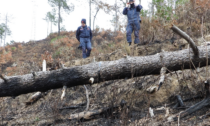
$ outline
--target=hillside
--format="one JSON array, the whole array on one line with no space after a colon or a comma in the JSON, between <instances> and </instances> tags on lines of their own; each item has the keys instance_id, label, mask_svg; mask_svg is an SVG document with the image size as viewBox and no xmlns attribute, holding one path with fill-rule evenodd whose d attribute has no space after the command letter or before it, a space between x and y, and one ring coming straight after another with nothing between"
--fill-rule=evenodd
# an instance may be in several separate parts
<instances>
[{"instance_id":1,"label":"hillside","mask_svg":"<svg viewBox=\"0 0 210 126\"><path fill-rule=\"evenodd\" d=\"M53 69L58 69L59 67L58 63L63 63L67 67L78 65L86 64L92 62L94 56L96 61L111 61L116 60L121 58L125 55L136 56L141 56L152 55L161 52L161 50L168 51L174 51L187 48L187 42L183 39L176 38L172 44L169 38L161 41L159 40L149 43L142 42L142 44L134 45L131 47L129 47L125 37L124 33L120 32L114 36L108 31L102 31L98 33L93 38L92 44L93 46L91 57L81 62L82 53L81 50L78 50L79 43L75 37L75 32L62 32L59 38L56 33L52 34L45 39L38 41L32 41L25 43L16 43L12 44L0 49L1 63L0 61L1 70L4 74L8 76L17 75L23 75L29 73L33 71L42 71L42 63L43 59L47 60L48 70ZM195 39L199 46L202 43ZM206 40L210 39L207 35ZM108 38L109 39L103 39Z\"/></svg>"},{"instance_id":2,"label":"hillside","mask_svg":"<svg viewBox=\"0 0 210 126\"><path fill-rule=\"evenodd\" d=\"M90 102L89 111L96 114L89 116L85 116L79 119L71 119L78 116L80 112L85 112L86 106L86 89L82 86L68 87L66 91L66 96L61 101L62 89L52 89L45 92L41 92L41 98L28 105L28 99L37 92L33 92L12 97L0 97L0 125L5 125L14 126L19 125L42 126L51 125L55 126L80 125L89 125L93 126L98 125L110 126L121 125L126 126L147 125L156 126L181 125L185 126L192 125L209 125L209 107L205 107L177 121L168 122L167 118L171 116L178 117L179 113L186 110L190 107L203 100L207 95L204 89L205 86L204 81L208 78L209 66L204 67L193 70L193 66L190 62L191 69L184 69L184 66L177 71L169 71L165 76L165 80L159 91L149 90L159 84L160 75L154 74L141 76L137 76L121 78L113 78L110 80L92 84L86 84L89 94L88 94ZM204 40L210 41L208 17L205 18L205 23L201 25L198 13L198 18L193 19L186 16L191 8L187 8L190 9L184 13L177 9L179 18L176 20L167 21L162 18L151 18L143 17L141 27L140 36L141 44L129 46L126 40L126 33L122 29L119 31L114 31L97 28L93 31L92 49L91 56L86 59L82 59L82 51L77 49L80 43L76 40L75 31L65 32L61 32L60 36L56 33L52 33L45 39L37 41L32 41L25 43L16 42L5 47L0 48L0 60L1 72L5 77L32 74L36 72L42 71L42 62L44 58L47 62L47 71L56 72L61 70L62 63L68 68L74 68L78 66L89 65L93 62L114 61L124 58L128 56L133 57L143 57L155 55L162 52L167 53L186 49L190 48L188 42L176 34L170 29L170 25L174 24L187 33L194 41L197 46L203 45ZM177 98L179 96L182 98L185 106L179 106ZM154 111L154 116L152 119L149 110L150 106ZM191 11L195 16L196 12ZM43 86L49 83L47 81ZM200 31L201 27L204 30ZM150 73L150 71L145 72Z\"/></svg>"},{"instance_id":3,"label":"hillside","mask_svg":"<svg viewBox=\"0 0 210 126\"><path fill-rule=\"evenodd\" d=\"M37 125L41 126L50 125L105 125L128 125L132 126L137 125L177 125L177 122L167 122L165 116L166 110L158 110L158 108L166 106L169 110L169 115L175 115L186 108L172 108L176 103L175 95L180 95L184 101L185 106L190 106L204 99L203 86L201 86L206 75L206 68L200 68L199 73L193 70L186 70L173 72L166 75L166 79L160 91L152 93L146 92L149 87L157 84L159 80L159 75L152 75L101 82L93 85L87 85L89 91L90 101L90 110L97 110L101 108L111 108L89 118L77 120L70 120L69 117L72 114L84 111L86 104L85 90L83 86L79 86L72 88L67 88L66 96L62 102L60 99L63 89L55 89L44 92L42 98L30 105L25 105L26 101L35 93L24 94L14 98L6 97L0 98L1 102L0 106L1 110L1 125ZM64 63L66 67L80 66L94 61L112 61L122 58L126 55L135 56L142 56L153 55L164 50L165 52L178 50L188 48L188 44L185 40L180 38L171 43L170 39L166 40L136 45L129 47L125 40L123 33L119 32L118 36L123 35L116 44L112 41L104 41L102 42L95 37L93 43L93 51L91 57L87 59L81 59L81 51L77 49L79 43L76 41L74 32L63 32L61 37L57 38L56 33L43 40L35 42L21 43L17 43L8 46L1 50L1 57L6 60L1 62L1 72L5 73L7 76L16 75L21 75L29 73L39 71L42 69L42 59L46 59L49 68L54 68L55 63ZM210 109L205 108L183 119L179 123L182 125L209 125L209 118L205 115ZM149 107L153 108L155 116L154 119L150 117L148 109ZM197 45L201 45L200 39L195 39ZM67 109L69 107L78 105L82 105L73 109ZM120 106L114 107L115 106L124 103L124 107ZM210 40L210 38L207 34L206 40ZM56 69L60 69L58 64ZM115 38L110 38L111 40Z\"/></svg>"}]
</instances>

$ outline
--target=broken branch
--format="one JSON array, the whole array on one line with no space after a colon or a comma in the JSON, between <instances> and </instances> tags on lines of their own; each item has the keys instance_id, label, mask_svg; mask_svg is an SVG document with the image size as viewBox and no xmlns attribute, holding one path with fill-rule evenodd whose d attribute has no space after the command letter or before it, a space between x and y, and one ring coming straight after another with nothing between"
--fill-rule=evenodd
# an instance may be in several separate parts
<instances>
[{"instance_id":1,"label":"broken branch","mask_svg":"<svg viewBox=\"0 0 210 126\"><path fill-rule=\"evenodd\" d=\"M87 106L85 110L86 111L88 111L90 102L89 99L89 95L87 87L84 85L84 87L86 91L87 104Z\"/></svg>"},{"instance_id":2,"label":"broken branch","mask_svg":"<svg viewBox=\"0 0 210 126\"><path fill-rule=\"evenodd\" d=\"M205 83L206 97L206 98L200 102L199 102L186 110L180 114L180 118L183 118L195 112L196 111L197 111L203 108L204 107L209 106L210 104L210 99L209 90L210 80L206 80L208 81L205 81L204 85ZM176 121L177 119L177 117L174 117L173 120Z\"/></svg>"},{"instance_id":3,"label":"broken branch","mask_svg":"<svg viewBox=\"0 0 210 126\"><path fill-rule=\"evenodd\" d=\"M7 83L7 79L1 74L0 73L0 78L4 80L5 82L6 83Z\"/></svg>"},{"instance_id":4,"label":"broken branch","mask_svg":"<svg viewBox=\"0 0 210 126\"><path fill-rule=\"evenodd\" d=\"M117 108L120 106L114 106L116 107L107 108L103 108L98 110L94 110L86 111L74 114L71 114L69 119L72 119L70 120L75 119L79 119L83 118L86 119L90 119L91 117L92 116L100 114L110 109Z\"/></svg>"},{"instance_id":5,"label":"broken branch","mask_svg":"<svg viewBox=\"0 0 210 126\"><path fill-rule=\"evenodd\" d=\"M167 68L166 67L162 67L160 72L161 76L160 77L158 90L159 90L163 83L165 79L165 75Z\"/></svg>"},{"instance_id":6,"label":"broken branch","mask_svg":"<svg viewBox=\"0 0 210 126\"><path fill-rule=\"evenodd\" d=\"M26 103L26 105L28 105L32 104L37 101L37 100L41 98L42 94L41 92L38 92L36 93L30 97Z\"/></svg>"},{"instance_id":7,"label":"broken branch","mask_svg":"<svg viewBox=\"0 0 210 126\"><path fill-rule=\"evenodd\" d=\"M174 25L172 25L171 29L176 33L186 40L189 44L193 51L195 56L199 56L199 51L195 43L192 38L180 29L176 26Z\"/></svg>"},{"instance_id":8,"label":"broken branch","mask_svg":"<svg viewBox=\"0 0 210 126\"><path fill-rule=\"evenodd\" d=\"M63 86L61 98L61 100L63 100L65 96L67 87L65 86Z\"/></svg>"}]
</instances>

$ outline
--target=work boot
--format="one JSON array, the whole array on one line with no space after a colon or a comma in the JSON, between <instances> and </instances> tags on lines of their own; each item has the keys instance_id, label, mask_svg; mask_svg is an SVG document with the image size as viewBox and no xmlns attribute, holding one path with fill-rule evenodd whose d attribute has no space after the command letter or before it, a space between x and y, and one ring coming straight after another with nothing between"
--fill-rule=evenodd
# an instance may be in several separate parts
<instances>
[{"instance_id":1,"label":"work boot","mask_svg":"<svg viewBox=\"0 0 210 126\"><path fill-rule=\"evenodd\" d=\"M82 46L80 44L79 47L76 47L80 50L82 50Z\"/></svg>"}]
</instances>

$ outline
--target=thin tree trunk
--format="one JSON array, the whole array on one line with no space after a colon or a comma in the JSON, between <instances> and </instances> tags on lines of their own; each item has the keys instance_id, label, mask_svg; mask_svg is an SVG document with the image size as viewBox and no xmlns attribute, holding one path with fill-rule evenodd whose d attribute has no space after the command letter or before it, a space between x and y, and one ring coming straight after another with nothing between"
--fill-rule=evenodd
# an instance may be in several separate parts
<instances>
[{"instance_id":1,"label":"thin tree trunk","mask_svg":"<svg viewBox=\"0 0 210 126\"><path fill-rule=\"evenodd\" d=\"M58 36L60 36L60 18L61 20L60 12L61 6L59 2L59 10L58 15L59 13L58 26Z\"/></svg>"},{"instance_id":2,"label":"thin tree trunk","mask_svg":"<svg viewBox=\"0 0 210 126\"><path fill-rule=\"evenodd\" d=\"M93 29L94 31L95 21L96 17L100 9L99 7L98 10L97 9L96 13L94 17L93 25Z\"/></svg>"},{"instance_id":3,"label":"thin tree trunk","mask_svg":"<svg viewBox=\"0 0 210 126\"><path fill-rule=\"evenodd\" d=\"M51 34L52 32L52 21L51 23Z\"/></svg>"},{"instance_id":4,"label":"thin tree trunk","mask_svg":"<svg viewBox=\"0 0 210 126\"><path fill-rule=\"evenodd\" d=\"M4 47L5 45L7 33L8 28L7 30L7 28L8 16L6 13L5 25L6 25L4 38Z\"/></svg>"},{"instance_id":5,"label":"thin tree trunk","mask_svg":"<svg viewBox=\"0 0 210 126\"><path fill-rule=\"evenodd\" d=\"M118 21L117 16L117 0L115 0L115 19L116 17L115 22L115 32L116 34Z\"/></svg>"},{"instance_id":6,"label":"thin tree trunk","mask_svg":"<svg viewBox=\"0 0 210 126\"><path fill-rule=\"evenodd\" d=\"M91 0L89 0L89 26L91 29Z\"/></svg>"},{"instance_id":7,"label":"thin tree trunk","mask_svg":"<svg viewBox=\"0 0 210 126\"><path fill-rule=\"evenodd\" d=\"M47 21L47 38L49 34L48 33L49 25L49 21Z\"/></svg>"},{"instance_id":8,"label":"thin tree trunk","mask_svg":"<svg viewBox=\"0 0 210 126\"><path fill-rule=\"evenodd\" d=\"M139 4L141 5L141 0L139 0Z\"/></svg>"},{"instance_id":9,"label":"thin tree trunk","mask_svg":"<svg viewBox=\"0 0 210 126\"><path fill-rule=\"evenodd\" d=\"M194 57L194 53L193 53L192 49L187 49L179 51L171 52L163 52L162 55L158 54L148 56L140 57L127 57L114 61L95 62L87 65L68 68L58 70L54 71L38 72L34 75L30 74L19 76L10 77L6 77L7 81L0 80L0 97L9 96L15 96L31 92L42 91L46 91L51 89L62 88L64 85L68 87L72 87L80 85L88 84L91 77L92 77L96 80L104 81L118 79L128 77L129 79L132 75L137 76L141 76L155 74L159 74L164 62L164 67L171 71L174 70L178 70L185 69L194 68L191 63L196 67L200 65L199 67L206 66L206 54L208 54L208 59L210 60L210 46L205 47L201 46L198 47L199 53L199 57Z\"/></svg>"},{"instance_id":10,"label":"thin tree trunk","mask_svg":"<svg viewBox=\"0 0 210 126\"><path fill-rule=\"evenodd\" d=\"M152 16L154 16L154 0L152 0L151 10L152 12Z\"/></svg>"}]
</instances>

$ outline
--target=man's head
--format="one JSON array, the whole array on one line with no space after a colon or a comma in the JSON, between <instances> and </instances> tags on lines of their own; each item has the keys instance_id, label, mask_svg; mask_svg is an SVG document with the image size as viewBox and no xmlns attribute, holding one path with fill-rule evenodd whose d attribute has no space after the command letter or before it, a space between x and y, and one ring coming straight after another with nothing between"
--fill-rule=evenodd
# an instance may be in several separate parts
<instances>
[{"instance_id":1,"label":"man's head","mask_svg":"<svg viewBox=\"0 0 210 126\"><path fill-rule=\"evenodd\" d=\"M135 1L136 0L129 0L129 4L133 4Z\"/></svg>"},{"instance_id":2,"label":"man's head","mask_svg":"<svg viewBox=\"0 0 210 126\"><path fill-rule=\"evenodd\" d=\"M84 26L86 26L86 19L82 19L81 21L81 25Z\"/></svg>"}]
</instances>

